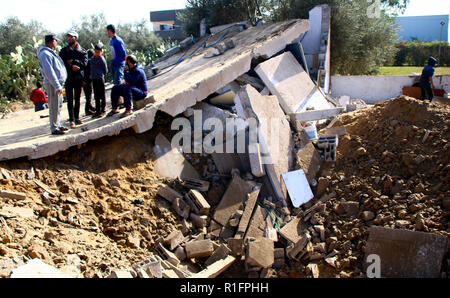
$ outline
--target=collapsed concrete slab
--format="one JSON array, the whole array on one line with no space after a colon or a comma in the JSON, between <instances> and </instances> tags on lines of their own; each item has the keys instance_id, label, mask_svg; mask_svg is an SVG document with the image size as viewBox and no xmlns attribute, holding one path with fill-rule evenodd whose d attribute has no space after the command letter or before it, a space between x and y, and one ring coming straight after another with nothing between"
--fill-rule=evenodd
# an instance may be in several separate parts
<instances>
[{"instance_id":1,"label":"collapsed concrete slab","mask_svg":"<svg viewBox=\"0 0 450 298\"><path fill-rule=\"evenodd\" d=\"M441 266L448 249L448 241L447 237L435 234L402 230L397 230L374 226L370 230L369 238L365 250L366 252L365 261L371 256L378 256L380 262L381 278L440 278ZM368 267L376 262L374 258L368 263L364 264Z\"/></svg>"},{"instance_id":2,"label":"collapsed concrete slab","mask_svg":"<svg viewBox=\"0 0 450 298\"><path fill-rule=\"evenodd\" d=\"M121 131L132 128L138 133L144 133L152 128L155 117L157 111L162 111L172 116L176 116L225 86L251 69L251 62L253 58L262 57L269 58L284 49L286 45L294 40L309 29L309 24L307 20L292 20L288 21L250 28L241 32L230 32L225 39L232 39L236 47L229 50L222 55L211 58L204 57L207 50L194 45L184 52L174 55L155 64L162 72L149 82L150 96L154 97L155 103L146 106L129 117L123 118L118 116L91 121L87 124L62 136L50 136L48 128L48 119L38 119L33 112L21 117L0 120L0 160L7 160L25 157L32 159L37 159L52 155L69 148L93 140L108 136L118 135ZM203 40L207 44L217 42L221 36L213 36ZM62 121L67 120L62 112Z\"/></svg>"},{"instance_id":3,"label":"collapsed concrete slab","mask_svg":"<svg viewBox=\"0 0 450 298\"><path fill-rule=\"evenodd\" d=\"M264 161L266 171L278 199L286 200L286 190L282 184L282 174L289 172L293 165L293 143L290 126L275 96L263 96L255 89L252 86L248 85L241 89L235 99L238 115L248 121L256 121L258 125L257 131L258 141ZM254 142L249 144L254 147Z\"/></svg>"},{"instance_id":4,"label":"collapsed concrete slab","mask_svg":"<svg viewBox=\"0 0 450 298\"><path fill-rule=\"evenodd\" d=\"M344 111L344 107L341 107L337 108L320 110L304 111L306 112L295 113L295 116L296 120L303 122L313 121L331 118L340 114Z\"/></svg>"}]
</instances>

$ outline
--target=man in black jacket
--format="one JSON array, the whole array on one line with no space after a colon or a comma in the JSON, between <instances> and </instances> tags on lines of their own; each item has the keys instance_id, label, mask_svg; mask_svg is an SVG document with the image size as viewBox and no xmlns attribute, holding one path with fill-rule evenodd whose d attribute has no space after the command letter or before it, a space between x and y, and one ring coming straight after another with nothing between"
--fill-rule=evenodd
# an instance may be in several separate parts
<instances>
[{"instance_id":1,"label":"man in black jacket","mask_svg":"<svg viewBox=\"0 0 450 298\"><path fill-rule=\"evenodd\" d=\"M83 78L84 80L84 72L88 63L88 56L86 51L78 44L78 33L71 31L66 36L69 45L63 48L60 52L60 56L64 62L67 70L68 76L65 86L68 106L69 119L71 128L75 128L75 125L80 125L82 122L79 117L80 104L80 100ZM75 105L73 104L75 99Z\"/></svg>"}]
</instances>

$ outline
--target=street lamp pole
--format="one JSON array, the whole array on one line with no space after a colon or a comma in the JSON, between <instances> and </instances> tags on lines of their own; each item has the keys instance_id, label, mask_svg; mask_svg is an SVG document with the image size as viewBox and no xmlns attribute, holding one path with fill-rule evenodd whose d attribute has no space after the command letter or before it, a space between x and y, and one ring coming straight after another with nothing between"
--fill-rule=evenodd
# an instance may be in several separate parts
<instances>
[{"instance_id":1,"label":"street lamp pole","mask_svg":"<svg viewBox=\"0 0 450 298\"><path fill-rule=\"evenodd\" d=\"M440 24L441 26L441 30L440 34L439 47L438 59L438 63L440 63L441 50L442 40L442 34L444 26L446 23L443 21L442 20Z\"/></svg>"}]
</instances>

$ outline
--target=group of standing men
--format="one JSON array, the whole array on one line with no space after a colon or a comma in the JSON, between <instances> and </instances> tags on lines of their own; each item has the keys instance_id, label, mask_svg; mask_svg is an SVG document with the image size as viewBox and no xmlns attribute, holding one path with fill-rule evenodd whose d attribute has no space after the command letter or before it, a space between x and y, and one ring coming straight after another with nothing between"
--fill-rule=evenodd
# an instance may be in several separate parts
<instances>
[{"instance_id":1,"label":"group of standing men","mask_svg":"<svg viewBox=\"0 0 450 298\"><path fill-rule=\"evenodd\" d=\"M45 36L45 46L41 47L38 52L39 65L44 79L44 85L47 92L50 118L50 127L52 135L62 135L69 129L60 124L60 111L63 100L63 86L65 86L70 126L73 130L78 125L84 124L80 118L80 100L82 87L84 89L86 98L85 111L86 116L93 115L93 118L102 118L105 114L106 103L105 88L105 76L108 71L106 60L102 55L102 49L100 45L95 46L94 52L84 50L78 42L78 34L73 31L66 34L68 45L61 50L58 56L55 51L59 40L54 33ZM111 55L111 65L110 69L114 80L114 86L111 93L112 110L107 116L112 116L118 113L120 96L124 98L123 104L126 110L122 117L131 115L132 100L144 99L148 92L146 74L134 56L127 56L124 43L116 34L114 25L108 25L106 29L110 39ZM94 91L95 109L91 105L92 86ZM121 83L125 78L125 84Z\"/></svg>"}]
</instances>

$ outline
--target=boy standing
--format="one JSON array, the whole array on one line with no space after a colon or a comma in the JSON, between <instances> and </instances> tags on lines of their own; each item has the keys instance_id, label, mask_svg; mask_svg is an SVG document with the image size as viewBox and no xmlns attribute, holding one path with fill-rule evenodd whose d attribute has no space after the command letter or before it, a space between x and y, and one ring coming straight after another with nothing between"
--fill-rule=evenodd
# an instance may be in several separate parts
<instances>
[{"instance_id":1,"label":"boy standing","mask_svg":"<svg viewBox=\"0 0 450 298\"><path fill-rule=\"evenodd\" d=\"M111 39L110 43L111 51L111 70L113 77L114 85L116 86L121 84L124 76L124 72L125 62L127 55L124 43L120 37L116 36L116 30L114 25L108 25L106 29L107 29L107 36Z\"/></svg>"},{"instance_id":2,"label":"boy standing","mask_svg":"<svg viewBox=\"0 0 450 298\"><path fill-rule=\"evenodd\" d=\"M102 55L102 48L99 44L95 46L94 56L90 60L90 78L92 81L94 92L96 111L93 118L102 118L105 114L106 102L105 87L105 83L104 79L105 75L108 71L107 64L105 59Z\"/></svg>"},{"instance_id":3,"label":"boy standing","mask_svg":"<svg viewBox=\"0 0 450 298\"><path fill-rule=\"evenodd\" d=\"M32 91L30 94L30 100L34 103L35 107L35 112L37 112L45 109L46 107L47 99L45 94L43 90L41 90L42 86L43 85L39 82L37 82L36 85L37 88L33 90Z\"/></svg>"},{"instance_id":4,"label":"boy standing","mask_svg":"<svg viewBox=\"0 0 450 298\"><path fill-rule=\"evenodd\" d=\"M85 70L84 76L83 83L82 83L86 101L85 104L85 115L88 116L94 115L95 111L95 110L91 103L92 93L92 82L90 78L90 67L89 63L90 59L94 56L94 52L91 48L87 51L88 59L88 64Z\"/></svg>"}]
</instances>

